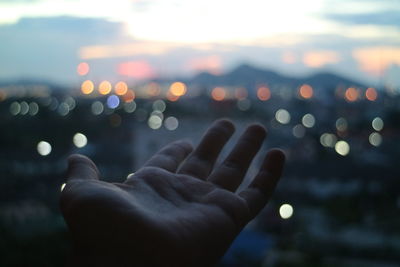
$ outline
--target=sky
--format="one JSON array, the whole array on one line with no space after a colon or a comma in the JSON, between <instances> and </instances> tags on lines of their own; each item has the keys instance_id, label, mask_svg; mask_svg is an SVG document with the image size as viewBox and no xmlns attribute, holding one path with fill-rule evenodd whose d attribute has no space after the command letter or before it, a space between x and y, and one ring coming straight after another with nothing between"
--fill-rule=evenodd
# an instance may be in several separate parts
<instances>
[{"instance_id":1,"label":"sky","mask_svg":"<svg viewBox=\"0 0 400 267\"><path fill-rule=\"evenodd\" d=\"M22 79L44 80L65 85L79 84L83 79L140 81L144 79L157 78L187 77L203 71L219 74L226 72L243 63L277 71L288 76L303 76L322 71L327 71L342 75L371 86L376 86L383 83L400 87L400 0L303 0L248 0L244 1L220 0L115 0L111 1L79 0L0 0L0 81L10 81ZM84 78L77 74L77 66L83 62L89 63L90 72Z\"/></svg>"}]
</instances>

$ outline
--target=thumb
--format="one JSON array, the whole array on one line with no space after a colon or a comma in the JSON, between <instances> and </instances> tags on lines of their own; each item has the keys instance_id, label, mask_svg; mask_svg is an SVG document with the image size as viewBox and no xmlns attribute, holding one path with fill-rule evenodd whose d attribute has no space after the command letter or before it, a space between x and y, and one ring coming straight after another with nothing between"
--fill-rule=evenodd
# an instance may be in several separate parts
<instances>
[{"instance_id":1,"label":"thumb","mask_svg":"<svg viewBox=\"0 0 400 267\"><path fill-rule=\"evenodd\" d=\"M99 178L99 171L97 167L93 161L87 157L83 155L78 154L74 154L70 156L69 156L68 160L67 181L69 181L77 179L84 180L89 179L93 179L98 180Z\"/></svg>"}]
</instances>

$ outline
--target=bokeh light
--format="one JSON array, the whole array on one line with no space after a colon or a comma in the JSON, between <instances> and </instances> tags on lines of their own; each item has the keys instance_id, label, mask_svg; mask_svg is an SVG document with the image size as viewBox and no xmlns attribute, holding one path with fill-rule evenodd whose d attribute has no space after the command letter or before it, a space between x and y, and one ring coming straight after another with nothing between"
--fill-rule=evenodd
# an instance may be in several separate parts
<instances>
[{"instance_id":1,"label":"bokeh light","mask_svg":"<svg viewBox=\"0 0 400 267\"><path fill-rule=\"evenodd\" d=\"M347 120L345 118L341 117L337 119L335 123L335 126L337 130L343 132L347 130L348 126Z\"/></svg>"},{"instance_id":2,"label":"bokeh light","mask_svg":"<svg viewBox=\"0 0 400 267\"><path fill-rule=\"evenodd\" d=\"M124 103L123 108L125 111L125 112L129 113L133 113L135 111L137 106L135 102L133 100L132 102Z\"/></svg>"},{"instance_id":3,"label":"bokeh light","mask_svg":"<svg viewBox=\"0 0 400 267\"><path fill-rule=\"evenodd\" d=\"M345 92L345 99L350 102L353 102L357 100L359 96L359 94L356 88L352 87L348 88Z\"/></svg>"},{"instance_id":4,"label":"bokeh light","mask_svg":"<svg viewBox=\"0 0 400 267\"><path fill-rule=\"evenodd\" d=\"M380 146L382 142L382 138L381 134L377 133L378 132L374 132L369 135L369 143L374 146Z\"/></svg>"},{"instance_id":5,"label":"bokeh light","mask_svg":"<svg viewBox=\"0 0 400 267\"><path fill-rule=\"evenodd\" d=\"M84 81L81 85L81 91L82 93L87 95L93 92L94 88L94 85L92 81L91 80L88 80Z\"/></svg>"},{"instance_id":6,"label":"bokeh light","mask_svg":"<svg viewBox=\"0 0 400 267\"><path fill-rule=\"evenodd\" d=\"M172 95L179 97L185 95L186 91L187 91L186 86L184 83L180 82L175 82L171 84L169 91L170 91Z\"/></svg>"},{"instance_id":7,"label":"bokeh light","mask_svg":"<svg viewBox=\"0 0 400 267\"><path fill-rule=\"evenodd\" d=\"M107 102L107 106L112 109L114 109L118 107L120 103L120 100L118 96L114 95L110 95L109 97L108 95Z\"/></svg>"},{"instance_id":8,"label":"bokeh light","mask_svg":"<svg viewBox=\"0 0 400 267\"><path fill-rule=\"evenodd\" d=\"M275 114L275 118L279 123L284 124L288 124L290 122L291 118L290 114L287 110L283 109L278 109Z\"/></svg>"},{"instance_id":9,"label":"bokeh light","mask_svg":"<svg viewBox=\"0 0 400 267\"><path fill-rule=\"evenodd\" d=\"M87 138L84 134L80 133L76 133L73 137L73 142L76 147L81 148L86 146L87 144Z\"/></svg>"},{"instance_id":10,"label":"bokeh light","mask_svg":"<svg viewBox=\"0 0 400 267\"><path fill-rule=\"evenodd\" d=\"M236 88L235 93L235 98L239 100L242 100L247 98L248 97L248 93L246 88L240 87L238 88Z\"/></svg>"},{"instance_id":11,"label":"bokeh light","mask_svg":"<svg viewBox=\"0 0 400 267\"><path fill-rule=\"evenodd\" d=\"M154 97L154 96L158 96L161 92L160 85L158 83L154 82L150 82L147 87L147 91L148 95Z\"/></svg>"},{"instance_id":12,"label":"bokeh light","mask_svg":"<svg viewBox=\"0 0 400 267\"><path fill-rule=\"evenodd\" d=\"M270 99L271 97L271 93L269 88L265 86L260 86L262 87L259 87L257 91L257 95L258 99L262 101L266 101Z\"/></svg>"},{"instance_id":13,"label":"bokeh light","mask_svg":"<svg viewBox=\"0 0 400 267\"><path fill-rule=\"evenodd\" d=\"M299 89L299 94L302 98L307 99L309 99L313 97L313 89L310 85L306 84L302 85Z\"/></svg>"},{"instance_id":14,"label":"bokeh light","mask_svg":"<svg viewBox=\"0 0 400 267\"><path fill-rule=\"evenodd\" d=\"M280 206L279 211L279 215L280 215L282 219L290 219L288 218L292 217L294 210L292 206L293 205L288 204L284 204Z\"/></svg>"},{"instance_id":15,"label":"bokeh light","mask_svg":"<svg viewBox=\"0 0 400 267\"><path fill-rule=\"evenodd\" d=\"M100 115L104 110L104 106L100 101L96 101L94 102L93 102L91 106L91 110L94 115Z\"/></svg>"},{"instance_id":16,"label":"bokeh light","mask_svg":"<svg viewBox=\"0 0 400 267\"><path fill-rule=\"evenodd\" d=\"M166 109L166 104L163 100L159 99L159 100L154 101L152 106L153 110L157 110L161 112L164 112Z\"/></svg>"},{"instance_id":17,"label":"bokeh light","mask_svg":"<svg viewBox=\"0 0 400 267\"><path fill-rule=\"evenodd\" d=\"M179 124L179 123L178 119L172 116L171 116L167 118L166 118L164 122L164 124L165 128L171 131L176 130L178 128Z\"/></svg>"},{"instance_id":18,"label":"bokeh light","mask_svg":"<svg viewBox=\"0 0 400 267\"><path fill-rule=\"evenodd\" d=\"M77 67L77 71L78 75L83 76L88 74L90 69L90 68L89 64L85 62L81 62Z\"/></svg>"},{"instance_id":19,"label":"bokeh light","mask_svg":"<svg viewBox=\"0 0 400 267\"><path fill-rule=\"evenodd\" d=\"M40 141L37 146L37 151L40 155L45 156L49 155L51 153L52 149L51 145L49 145L51 144L45 141Z\"/></svg>"},{"instance_id":20,"label":"bokeh light","mask_svg":"<svg viewBox=\"0 0 400 267\"><path fill-rule=\"evenodd\" d=\"M169 101L174 102L178 100L179 100L179 96L177 96L171 93L171 91L168 91L166 95L166 97Z\"/></svg>"},{"instance_id":21,"label":"bokeh light","mask_svg":"<svg viewBox=\"0 0 400 267\"><path fill-rule=\"evenodd\" d=\"M370 101L374 101L376 100L378 96L377 92L375 88L368 88L365 93L365 97Z\"/></svg>"},{"instance_id":22,"label":"bokeh light","mask_svg":"<svg viewBox=\"0 0 400 267\"><path fill-rule=\"evenodd\" d=\"M251 105L251 101L249 99L245 98L246 99L242 99L237 102L237 106L239 110L244 111L246 111L250 109Z\"/></svg>"},{"instance_id":23,"label":"bokeh light","mask_svg":"<svg viewBox=\"0 0 400 267\"><path fill-rule=\"evenodd\" d=\"M14 115L14 116L19 114L21 110L21 107L19 103L15 101L16 102L12 102L10 105L9 110L12 115Z\"/></svg>"},{"instance_id":24,"label":"bokeh light","mask_svg":"<svg viewBox=\"0 0 400 267\"><path fill-rule=\"evenodd\" d=\"M315 117L311 114L305 114L302 118L302 124L305 126L303 127L312 128L315 124Z\"/></svg>"},{"instance_id":25,"label":"bokeh light","mask_svg":"<svg viewBox=\"0 0 400 267\"><path fill-rule=\"evenodd\" d=\"M39 105L35 102L31 102L29 105L29 115L34 116L39 112Z\"/></svg>"},{"instance_id":26,"label":"bokeh light","mask_svg":"<svg viewBox=\"0 0 400 267\"><path fill-rule=\"evenodd\" d=\"M293 127L292 132L293 135L297 138L303 138L305 136L306 130L303 125L299 124L297 124L297 125Z\"/></svg>"},{"instance_id":27,"label":"bokeh light","mask_svg":"<svg viewBox=\"0 0 400 267\"><path fill-rule=\"evenodd\" d=\"M150 128L155 130L160 128L162 125L162 120L159 116L153 115L149 117L148 121L148 125Z\"/></svg>"},{"instance_id":28,"label":"bokeh light","mask_svg":"<svg viewBox=\"0 0 400 267\"><path fill-rule=\"evenodd\" d=\"M325 147L334 147L337 141L337 137L333 134L329 133L323 133L320 137L320 143Z\"/></svg>"},{"instance_id":29,"label":"bokeh light","mask_svg":"<svg viewBox=\"0 0 400 267\"><path fill-rule=\"evenodd\" d=\"M129 89L128 90L125 95L123 95L122 99L123 97L124 102L130 102L134 101L134 100L136 97L135 92L133 90Z\"/></svg>"},{"instance_id":30,"label":"bokeh light","mask_svg":"<svg viewBox=\"0 0 400 267\"><path fill-rule=\"evenodd\" d=\"M65 116L68 115L68 114L70 111L69 105L67 103L63 102L58 106L57 111L61 116Z\"/></svg>"},{"instance_id":31,"label":"bokeh light","mask_svg":"<svg viewBox=\"0 0 400 267\"><path fill-rule=\"evenodd\" d=\"M222 101L224 100L226 96L226 92L224 88L220 87L218 87L214 88L211 92L211 97L216 101Z\"/></svg>"},{"instance_id":32,"label":"bokeh light","mask_svg":"<svg viewBox=\"0 0 400 267\"><path fill-rule=\"evenodd\" d=\"M118 82L115 86L114 89L116 94L121 96L126 94L128 91L128 87L126 83L121 81L122 82Z\"/></svg>"},{"instance_id":33,"label":"bokeh light","mask_svg":"<svg viewBox=\"0 0 400 267\"><path fill-rule=\"evenodd\" d=\"M344 156L348 155L350 151L350 147L349 145L346 141L340 140L342 141L338 141L335 145L335 151L339 154L343 156Z\"/></svg>"},{"instance_id":34,"label":"bokeh light","mask_svg":"<svg viewBox=\"0 0 400 267\"><path fill-rule=\"evenodd\" d=\"M384 122L383 121L380 117L377 117L372 120L372 126L375 131L380 131L382 130L384 126Z\"/></svg>"},{"instance_id":35,"label":"bokeh light","mask_svg":"<svg viewBox=\"0 0 400 267\"><path fill-rule=\"evenodd\" d=\"M110 82L108 81L102 81L100 84L98 89L100 94L105 95L109 94L111 92L112 86Z\"/></svg>"},{"instance_id":36,"label":"bokeh light","mask_svg":"<svg viewBox=\"0 0 400 267\"><path fill-rule=\"evenodd\" d=\"M23 101L20 104L20 114L22 115L26 115L29 111L29 106L27 102Z\"/></svg>"}]
</instances>

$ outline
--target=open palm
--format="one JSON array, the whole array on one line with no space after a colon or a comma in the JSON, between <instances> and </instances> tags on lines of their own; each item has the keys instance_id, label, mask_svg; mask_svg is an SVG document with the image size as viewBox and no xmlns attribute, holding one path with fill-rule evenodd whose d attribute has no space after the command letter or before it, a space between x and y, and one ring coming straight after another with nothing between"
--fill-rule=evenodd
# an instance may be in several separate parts
<instances>
[{"instance_id":1,"label":"open palm","mask_svg":"<svg viewBox=\"0 0 400 267\"><path fill-rule=\"evenodd\" d=\"M234 125L226 120L219 120L211 126L193 152L190 144L184 141L178 141L170 144L157 153L140 169L123 183L108 183L99 180L99 173L94 163L86 157L79 155L72 155L69 160L68 182L61 196L61 209L72 234L75 247L73 265L96 266L210 266L218 261L244 226L259 213L270 197L281 174L284 158L283 153L278 150L271 150L267 155L259 172L253 180L249 187L239 193L235 193L243 178L252 160L261 146L266 134L265 129L257 124L248 127L226 159L218 167L214 165L222 148L234 132Z\"/></svg>"}]
</instances>

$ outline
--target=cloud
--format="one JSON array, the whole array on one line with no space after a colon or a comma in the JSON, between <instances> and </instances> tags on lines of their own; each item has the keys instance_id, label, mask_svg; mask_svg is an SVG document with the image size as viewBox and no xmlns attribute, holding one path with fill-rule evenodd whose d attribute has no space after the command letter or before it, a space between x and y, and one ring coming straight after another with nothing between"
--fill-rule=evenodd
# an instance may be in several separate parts
<instances>
[{"instance_id":1,"label":"cloud","mask_svg":"<svg viewBox=\"0 0 400 267\"><path fill-rule=\"evenodd\" d=\"M338 63L341 59L341 58L338 52L332 51L307 51L306 53L305 51L303 58L303 62L306 66L314 68L318 68L328 64Z\"/></svg>"},{"instance_id":2,"label":"cloud","mask_svg":"<svg viewBox=\"0 0 400 267\"><path fill-rule=\"evenodd\" d=\"M400 12L397 10L389 10L385 11L372 13L350 14L330 14L326 15L326 18L342 23L346 24L359 25L370 25L391 26L400 27Z\"/></svg>"},{"instance_id":3,"label":"cloud","mask_svg":"<svg viewBox=\"0 0 400 267\"><path fill-rule=\"evenodd\" d=\"M353 50L353 56L358 62L361 69L366 72L372 75L376 76L380 76L392 65L400 65L400 47L367 47L365 48L357 48Z\"/></svg>"},{"instance_id":4,"label":"cloud","mask_svg":"<svg viewBox=\"0 0 400 267\"><path fill-rule=\"evenodd\" d=\"M66 82L70 82L76 80L75 73L76 67L79 63L78 52L80 47L95 44L106 44L111 42L117 42L126 38L123 33L123 25L102 19L67 17L48 17L46 18L23 18L14 24L0 25L0 79L36 78Z\"/></svg>"}]
</instances>

